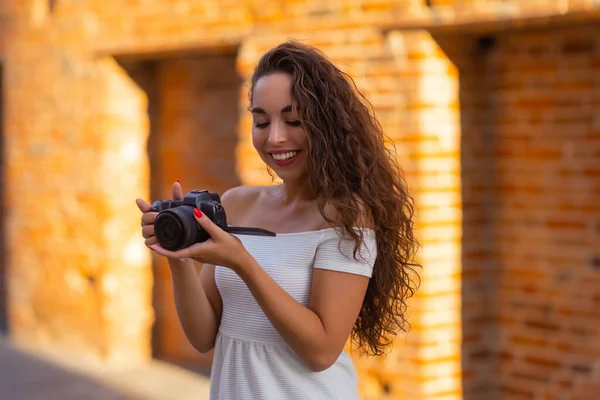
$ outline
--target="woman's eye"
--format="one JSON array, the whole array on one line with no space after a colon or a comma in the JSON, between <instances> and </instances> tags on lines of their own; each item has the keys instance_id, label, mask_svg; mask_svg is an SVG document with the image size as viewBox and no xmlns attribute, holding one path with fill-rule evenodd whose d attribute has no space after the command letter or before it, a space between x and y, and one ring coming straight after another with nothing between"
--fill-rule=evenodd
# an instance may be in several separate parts
<instances>
[{"instance_id":1,"label":"woman's eye","mask_svg":"<svg viewBox=\"0 0 600 400\"><path fill-rule=\"evenodd\" d=\"M269 124L269 122L261 123L256 122L255 125L255 127L261 129L267 127Z\"/></svg>"},{"instance_id":2,"label":"woman's eye","mask_svg":"<svg viewBox=\"0 0 600 400\"><path fill-rule=\"evenodd\" d=\"M301 122L299 121L288 121L287 124L291 126L296 127L301 125Z\"/></svg>"}]
</instances>

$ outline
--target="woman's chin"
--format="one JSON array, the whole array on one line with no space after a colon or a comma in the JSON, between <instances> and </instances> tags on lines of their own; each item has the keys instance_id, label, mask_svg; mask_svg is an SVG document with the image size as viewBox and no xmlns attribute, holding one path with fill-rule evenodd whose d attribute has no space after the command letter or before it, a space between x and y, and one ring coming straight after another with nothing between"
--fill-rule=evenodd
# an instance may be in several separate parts
<instances>
[{"instance_id":1,"label":"woman's chin","mask_svg":"<svg viewBox=\"0 0 600 400\"><path fill-rule=\"evenodd\" d=\"M293 182L295 181L306 180L307 175L307 171L303 169L296 168L292 169L286 168L280 168L275 165L269 165L272 171L283 181L287 183Z\"/></svg>"}]
</instances>

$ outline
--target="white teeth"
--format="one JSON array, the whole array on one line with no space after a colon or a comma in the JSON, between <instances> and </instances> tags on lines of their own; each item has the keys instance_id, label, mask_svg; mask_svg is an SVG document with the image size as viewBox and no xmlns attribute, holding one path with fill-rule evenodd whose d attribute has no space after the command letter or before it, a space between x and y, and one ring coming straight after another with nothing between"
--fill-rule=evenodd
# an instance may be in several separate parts
<instances>
[{"instance_id":1,"label":"white teeth","mask_svg":"<svg viewBox=\"0 0 600 400\"><path fill-rule=\"evenodd\" d=\"M273 158L276 160L283 161L289 159L293 157L299 152L295 151L292 151L294 152L290 152L278 154L272 154Z\"/></svg>"}]
</instances>

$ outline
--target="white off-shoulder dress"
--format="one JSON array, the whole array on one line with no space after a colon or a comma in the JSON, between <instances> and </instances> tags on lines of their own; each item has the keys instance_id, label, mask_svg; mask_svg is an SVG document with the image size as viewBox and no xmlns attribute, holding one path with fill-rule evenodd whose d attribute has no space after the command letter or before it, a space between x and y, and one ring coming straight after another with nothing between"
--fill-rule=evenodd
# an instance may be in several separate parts
<instances>
[{"instance_id":1,"label":"white off-shoulder dress","mask_svg":"<svg viewBox=\"0 0 600 400\"><path fill-rule=\"evenodd\" d=\"M327 400L331 399L348 400L357 399L357 376L352 360L346 352L342 351L337 360L330 368L320 372L312 372L283 339L269 321L245 284L237 274L225 267L215 267L215 280L223 302L222 319L216 340L211 377L210 400L281 400L310 399ZM275 237L241 235L237 236L249 252L269 275L288 293L301 304L308 306L310 295L313 268L332 270L371 277L377 251L374 231L364 228L364 243L360 250L362 256L355 260L353 256L354 240L338 237L339 229L330 228L317 231L285 234L279 234Z\"/></svg>"}]
</instances>

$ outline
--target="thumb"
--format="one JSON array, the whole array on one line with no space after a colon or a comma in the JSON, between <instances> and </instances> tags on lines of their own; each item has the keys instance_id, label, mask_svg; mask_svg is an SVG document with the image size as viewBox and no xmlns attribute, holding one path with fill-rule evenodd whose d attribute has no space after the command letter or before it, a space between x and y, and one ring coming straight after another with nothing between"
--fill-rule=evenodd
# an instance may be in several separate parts
<instances>
[{"instance_id":1,"label":"thumb","mask_svg":"<svg viewBox=\"0 0 600 400\"><path fill-rule=\"evenodd\" d=\"M142 213L146 213L150 211L151 209L151 205L150 205L142 199L141 198L137 198L139 199L136 199L136 204Z\"/></svg>"},{"instance_id":2,"label":"thumb","mask_svg":"<svg viewBox=\"0 0 600 400\"><path fill-rule=\"evenodd\" d=\"M200 226L214 239L218 238L220 234L221 236L225 232L198 209L196 208L194 212L195 219Z\"/></svg>"},{"instance_id":3,"label":"thumb","mask_svg":"<svg viewBox=\"0 0 600 400\"><path fill-rule=\"evenodd\" d=\"M175 200L183 200L184 196L183 195L183 190L179 180L178 180L173 184L172 189L172 199Z\"/></svg>"}]
</instances>

